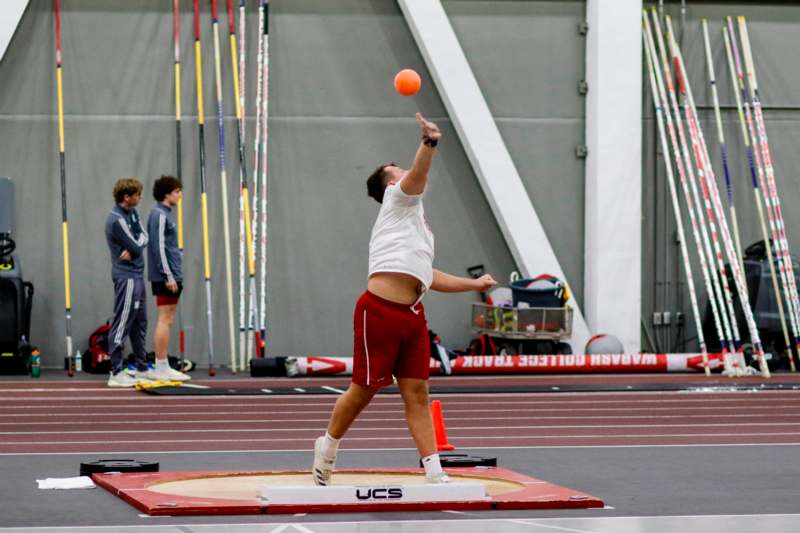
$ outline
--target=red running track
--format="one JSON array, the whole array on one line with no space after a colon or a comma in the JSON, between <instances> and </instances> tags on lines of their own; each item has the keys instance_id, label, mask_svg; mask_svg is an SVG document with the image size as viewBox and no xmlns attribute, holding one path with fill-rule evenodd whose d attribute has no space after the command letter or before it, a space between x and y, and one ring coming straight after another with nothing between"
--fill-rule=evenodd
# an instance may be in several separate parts
<instances>
[{"instance_id":1,"label":"red running track","mask_svg":"<svg viewBox=\"0 0 800 533\"><path fill-rule=\"evenodd\" d=\"M0 454L41 453L190 452L278 450L307 451L324 428L336 396L151 396L135 391L106 389L101 382L14 382L0 382L3 408L0 412ZM666 392L653 393L441 394L449 440L459 448L563 446L618 446L768 444L800 444L800 391L725 392L706 393ZM350 431L343 444L343 449L413 449L413 444L406 429L399 396L377 396ZM322 385L322 381L289 380L291 386ZM242 379L238 386L264 386L262 382ZM331 380L328 384L341 387L347 381ZM225 381L223 386L233 386L234 382Z\"/></svg>"}]
</instances>

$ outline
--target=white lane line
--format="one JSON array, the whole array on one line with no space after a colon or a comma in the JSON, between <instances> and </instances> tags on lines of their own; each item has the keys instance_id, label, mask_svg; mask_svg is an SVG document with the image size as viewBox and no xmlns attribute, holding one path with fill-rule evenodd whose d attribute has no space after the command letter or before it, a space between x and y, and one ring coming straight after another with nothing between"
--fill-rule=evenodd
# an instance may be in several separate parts
<instances>
[{"instance_id":1,"label":"white lane line","mask_svg":"<svg viewBox=\"0 0 800 533\"><path fill-rule=\"evenodd\" d=\"M577 449L595 449L678 448L742 447L800 446L800 439L798 442L782 443L736 443L702 444L626 444L566 445L497 446L459 447L459 451L514 450L537 450L560 449L566 450ZM256 453L260 454L269 453L309 453L311 448L289 448L285 449L264 449L218 450L209 449L197 450L176 450L130 451L119 452L107 450L67 452L0 452L0 456L42 456L83 455L117 453L124 453L134 455L147 455L160 454L164 455L223 454L235 453L239 454ZM416 447L383 447L381 448L344 448L343 452L417 452Z\"/></svg>"},{"instance_id":2,"label":"white lane line","mask_svg":"<svg viewBox=\"0 0 800 533\"><path fill-rule=\"evenodd\" d=\"M738 428L758 426L800 426L800 422L794 423L769 423L727 424L718 423L706 424L621 424L599 425L529 425L517 426L513 425L493 426L465 426L457 427L452 425L448 428L449 432L486 430L488 431L518 429L534 430L541 429L581 429L640 428L734 427ZM249 427L244 428L210 429L205 428L195 429L170 429L169 433L230 433L285 432L318 432L319 428L257 428ZM10 431L0 432L0 435L55 435L78 434L123 434L128 433L139 434L154 433L163 434L164 430L153 430L130 429L124 430L26 431ZM390 427L354 427L349 431L395 431L408 432L406 427ZM605 435L612 438L616 435ZM749 433L739 433L743 435L749 435ZM513 434L506 437L514 438ZM297 422L307 422L303 420Z\"/></svg>"},{"instance_id":3,"label":"white lane line","mask_svg":"<svg viewBox=\"0 0 800 533\"><path fill-rule=\"evenodd\" d=\"M425 529L440 529L438 525L461 524L484 524L483 530L488 531L497 530L497 526L512 519L470 517L462 518L428 520L420 519L398 520L374 520L322 522L304 522L303 527L316 526L330 527L339 525L345 530L369 531L378 525L385 526L396 525L398 531L421 531ZM201 524L196 522L183 524L176 523L143 525L87 526L56 526L46 527L28 526L4 528L4 531L26 531L93 530L108 530L111 526L115 530L136 530L152 528L184 530L191 531L208 528L218 531L248 528L265 532L265 528L289 524L262 522L214 523ZM578 513L572 517L513 519L530 525L546 522L561 522L572 519L599 521L629 520L640 521L651 519L664 520L684 518L695 519L749 519L760 520L764 518L800 518L800 514L785 514L679 515L619 516L593 516L589 518Z\"/></svg>"},{"instance_id":4,"label":"white lane line","mask_svg":"<svg viewBox=\"0 0 800 533\"><path fill-rule=\"evenodd\" d=\"M702 406L680 407L673 406L627 407L590 407L568 408L564 407L542 408L525 408L525 414L550 412L561 413L606 412L620 412L624 413L637 412L651 413L655 411L672 413L688 411L694 413L701 411L708 411L714 413L725 411L763 411L776 412L775 404L762 406ZM6 404L5 408L21 411L18 415L4 414L0 416L18 416L23 413L28 414L42 414L32 412L37 409L48 411L58 410L60 415L79 414L84 416L107 413L109 409L97 406L71 410L61 409L59 405L49 406L32 406L28 405L10 406ZM472 418L479 413L491 413L492 417L498 413L498 408L487 409L454 407L451 405L446 407L446 413L463 413ZM210 411L217 407L253 407L253 404L216 404L186 403L188 404L162 406L166 408L184 407L194 409L206 408ZM301 410L302 405L291 406L294 410L286 415L309 414L320 414L329 412L330 406L325 409L313 410ZM400 409L369 409L368 413L381 414L404 412ZM132 403L130 407L143 407L137 403ZM786 409L793 407L782 404L781 407ZM499 409L507 411L507 406Z\"/></svg>"},{"instance_id":5,"label":"white lane line","mask_svg":"<svg viewBox=\"0 0 800 533\"><path fill-rule=\"evenodd\" d=\"M795 436L800 437L800 432L750 433L735 432L737 433L708 433L658 434L580 435L547 435L481 436L459 436L458 439L462 441L467 440L504 440L527 439L537 440L548 439L625 439L637 438L644 439L667 438L683 438L760 437L782 437ZM123 440L81 441L30 441L0 442L0 446L37 445L72 445L95 444L135 444L139 445L150 444L179 443L217 443L258 442L292 442L298 440L294 438L284 438L277 437L273 438L202 439ZM412 438L408 435L396 437L389 436L377 437L352 437L347 440L352 441L370 441L407 440Z\"/></svg>"},{"instance_id":6,"label":"white lane line","mask_svg":"<svg viewBox=\"0 0 800 533\"><path fill-rule=\"evenodd\" d=\"M314 400L320 404L330 402L330 395L321 394L295 395L274 394L234 395L227 394L221 389L219 394L201 396L132 394L121 397L116 393L87 396L76 395L58 396L3 396L3 403L14 401L25 402L89 402L99 400L117 403L129 403L196 402L192 398L206 400L218 400L249 404L256 401L262 401L276 406L278 401L284 401L281 405L292 406ZM627 398L603 400L592 399L582 400L565 400L560 396L547 396L546 400L539 395L528 395L527 399L517 400L480 401L481 405L516 406L547 405L581 405L616 404L629 405L633 403L662 405L667 404L696 405L706 405L712 403L739 403L750 405L760 403L774 405L777 398L749 397L738 396L730 398L702 398L694 397L666 398ZM377 396L373 402L393 404L399 401L399 395ZM800 390L781 400L800 403ZM344 392L342 389L326 385L318 388L338 393ZM469 394L459 396L467 398L481 397L485 395ZM295 392L307 392L306 388L294 387ZM503 394L491 394L491 398L496 399ZM273 389L263 389L257 389L275 393ZM451 394L446 399L454 399Z\"/></svg>"},{"instance_id":7,"label":"white lane line","mask_svg":"<svg viewBox=\"0 0 800 533\"><path fill-rule=\"evenodd\" d=\"M510 523L519 524L535 528L554 529L562 531L566 531L574 533L599 533L595 530L590 530L569 528L565 527L526 521L523 519L505 519L505 521Z\"/></svg>"},{"instance_id":8,"label":"white lane line","mask_svg":"<svg viewBox=\"0 0 800 533\"><path fill-rule=\"evenodd\" d=\"M281 421L269 418L267 413L264 418L251 418L235 419L231 418L213 419L204 418L200 415L195 415L199 420L188 420L184 417L176 418L160 418L156 420L135 419L123 421L119 421L119 415L111 413L92 415L93 420L57 421L27 421L31 417L42 417L63 418L64 414L48 413L29 415L0 415L22 418L26 421L0 422L0 426L39 425L96 425L100 423L107 425L121 425L129 427L139 424L149 426L157 425L190 424L238 423L262 423L269 424ZM613 420L690 419L713 420L737 419L739 424L751 424L740 420L746 418L765 419L764 414L736 414L706 415L694 415L690 414L676 415L635 415L625 416L603 415L571 416L525 416L503 417L493 416L489 418L494 421L504 420L517 421L533 420L537 421L550 420ZM364 415L358 418L358 422L389 422L404 421L405 417L381 418L371 418L368 410ZM312 422L328 422L329 417L315 419L311 418L295 418L283 421ZM454 420L465 420L474 421L477 417L454 417L446 416L448 424ZM800 411L796 414L786 414L774 415L770 418L800 418ZM213 415L243 415L242 411L228 411L226 412L214 412ZM103 416L113 420L105 421L97 420Z\"/></svg>"}]
</instances>

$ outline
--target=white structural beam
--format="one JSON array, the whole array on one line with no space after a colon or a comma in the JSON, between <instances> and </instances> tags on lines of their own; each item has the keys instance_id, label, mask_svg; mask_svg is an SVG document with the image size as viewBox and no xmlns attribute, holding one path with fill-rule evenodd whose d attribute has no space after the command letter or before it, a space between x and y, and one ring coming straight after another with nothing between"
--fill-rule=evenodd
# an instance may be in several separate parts
<instances>
[{"instance_id":1,"label":"white structural beam","mask_svg":"<svg viewBox=\"0 0 800 533\"><path fill-rule=\"evenodd\" d=\"M568 281L546 235L527 192L490 111L440 0L397 0L457 132L485 195L519 269L524 276L546 272ZM581 352L590 333L574 295L570 302L574 310L573 333L571 342L575 351Z\"/></svg>"},{"instance_id":2,"label":"white structural beam","mask_svg":"<svg viewBox=\"0 0 800 533\"><path fill-rule=\"evenodd\" d=\"M9 44L26 8L28 4L28 0L3 0L0 10L0 61L2 60Z\"/></svg>"},{"instance_id":3,"label":"white structural beam","mask_svg":"<svg viewBox=\"0 0 800 533\"><path fill-rule=\"evenodd\" d=\"M586 108L586 142L588 149L585 186L585 260L584 305L587 321L593 332L614 334L622 341L627 352L638 352L640 347L641 293L641 247L642 113L641 0L587 0L588 28L586 61L588 90Z\"/></svg>"}]
</instances>

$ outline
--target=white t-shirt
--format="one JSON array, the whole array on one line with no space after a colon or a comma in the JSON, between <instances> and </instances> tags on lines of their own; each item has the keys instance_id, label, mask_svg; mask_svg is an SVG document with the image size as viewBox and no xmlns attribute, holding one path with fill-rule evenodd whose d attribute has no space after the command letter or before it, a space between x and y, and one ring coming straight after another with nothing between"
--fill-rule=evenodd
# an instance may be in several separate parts
<instances>
[{"instance_id":1,"label":"white t-shirt","mask_svg":"<svg viewBox=\"0 0 800 533\"><path fill-rule=\"evenodd\" d=\"M399 184L386 187L380 211L372 230L369 249L369 275L380 272L393 272L409 274L423 283L425 291L430 287L433 277L434 236L425 219L422 199L423 195L409 195L403 192Z\"/></svg>"}]
</instances>

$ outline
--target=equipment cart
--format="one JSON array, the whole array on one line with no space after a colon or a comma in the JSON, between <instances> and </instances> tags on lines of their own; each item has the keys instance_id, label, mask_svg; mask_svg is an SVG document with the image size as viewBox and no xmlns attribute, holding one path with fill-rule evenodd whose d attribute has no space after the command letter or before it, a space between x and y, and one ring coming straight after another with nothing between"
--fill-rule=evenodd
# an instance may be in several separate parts
<instances>
[{"instance_id":1,"label":"equipment cart","mask_svg":"<svg viewBox=\"0 0 800 533\"><path fill-rule=\"evenodd\" d=\"M573 311L570 306L554 307L496 306L483 303L472 303L471 327L477 334L488 334L497 347L499 353L512 354L572 354L572 347L564 341L570 337L572 331Z\"/></svg>"}]
</instances>

